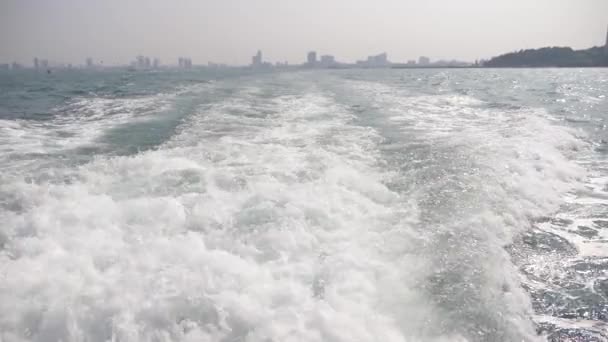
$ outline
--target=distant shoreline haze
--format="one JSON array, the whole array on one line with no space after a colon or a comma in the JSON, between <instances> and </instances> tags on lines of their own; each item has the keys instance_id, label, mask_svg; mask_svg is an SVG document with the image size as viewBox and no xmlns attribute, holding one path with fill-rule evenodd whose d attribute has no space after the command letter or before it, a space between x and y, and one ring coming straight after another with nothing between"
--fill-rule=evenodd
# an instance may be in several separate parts
<instances>
[{"instance_id":1,"label":"distant shoreline haze","mask_svg":"<svg viewBox=\"0 0 608 342\"><path fill-rule=\"evenodd\" d=\"M316 50L307 53L305 62L301 64L291 64L287 62L277 62L273 64L263 59L262 51L260 49L252 58L250 66L242 65L238 66L212 62L208 62L206 66L212 68L238 68L247 67L257 69L266 69L279 68L283 69L308 68L340 69L345 68L454 68L487 67L495 68L512 67L516 68L525 67L608 67L608 30L607 30L605 46L595 46L587 49L575 50L570 47L544 47L536 49L524 49L499 55L486 60L477 60L473 63L454 60L442 60L431 62L430 58L422 56L417 61L411 60L404 63L394 63L389 61L387 53L370 56L355 63L345 63L337 61L333 55L321 55L318 59ZM165 68L175 66L182 69L190 69L194 65L191 58L179 56L177 65L165 65L157 58L139 55L128 65L104 65L103 61L96 61L90 57L86 58L84 65L77 65L48 62L45 58L34 57L31 66L25 66L16 62L0 64L0 70L33 68L42 70L82 68L91 69L99 69L111 67L128 67L134 70L141 70Z\"/></svg>"}]
</instances>

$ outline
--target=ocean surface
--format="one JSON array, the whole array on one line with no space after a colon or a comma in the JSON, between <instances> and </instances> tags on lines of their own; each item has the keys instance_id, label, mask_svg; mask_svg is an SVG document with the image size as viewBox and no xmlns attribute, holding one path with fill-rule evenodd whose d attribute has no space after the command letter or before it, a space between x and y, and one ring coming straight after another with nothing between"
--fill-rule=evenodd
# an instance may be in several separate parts
<instances>
[{"instance_id":1,"label":"ocean surface","mask_svg":"<svg viewBox=\"0 0 608 342\"><path fill-rule=\"evenodd\" d=\"M26 71L0 73L0 341L100 341L194 341L198 342L371 341L607 341L608 329L608 69L333 70L260 73L199 70L187 72L59 71L49 74Z\"/></svg>"}]
</instances>

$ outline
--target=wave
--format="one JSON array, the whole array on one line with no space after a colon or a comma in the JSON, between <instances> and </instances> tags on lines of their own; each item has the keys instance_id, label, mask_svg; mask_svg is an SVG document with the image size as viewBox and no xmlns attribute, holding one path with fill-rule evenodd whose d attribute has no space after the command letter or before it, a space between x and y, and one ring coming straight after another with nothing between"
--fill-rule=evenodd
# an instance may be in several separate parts
<instances>
[{"instance_id":1,"label":"wave","mask_svg":"<svg viewBox=\"0 0 608 342\"><path fill-rule=\"evenodd\" d=\"M532 108L499 109L478 99L460 95L413 96L392 86L370 82L351 82L351 87L362 94L358 103L368 114L367 121L378 126L382 136L389 137L385 152L399 178L392 182L419 205L423 222L415 227L428 243L417 254L426 255L435 274L428 279L430 298L449 317L446 331L462 331L468 340L534 340L535 332L530 320L533 315L532 306L521 286L521 275L504 248L512 248L513 240L533 228L535 219L558 212L567 194L583 188L586 171L575 159L588 151L590 146L584 133L563 126L543 110ZM445 319L431 325L441 326Z\"/></svg>"},{"instance_id":2,"label":"wave","mask_svg":"<svg viewBox=\"0 0 608 342\"><path fill-rule=\"evenodd\" d=\"M541 109L497 107L467 95L413 96L394 85L336 78L312 79L309 73L292 73L214 84L223 97L197 105L160 147L125 156L98 155L84 164L53 166L52 181L23 179L17 173L3 177L0 186L0 221L4 223L0 236L0 314L0 330L6 340L71 340L322 341L440 341L537 340L532 302L507 249L539 219L558 211L566 194L581 188L586 171L571 159L589 147L584 136L561 125Z\"/></svg>"}]
</instances>

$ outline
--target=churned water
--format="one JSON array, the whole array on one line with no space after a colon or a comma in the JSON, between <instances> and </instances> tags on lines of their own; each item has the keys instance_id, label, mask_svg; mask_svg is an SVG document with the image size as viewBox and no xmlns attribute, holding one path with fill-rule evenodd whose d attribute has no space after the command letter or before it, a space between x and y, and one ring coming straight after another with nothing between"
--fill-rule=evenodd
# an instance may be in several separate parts
<instances>
[{"instance_id":1,"label":"churned water","mask_svg":"<svg viewBox=\"0 0 608 342\"><path fill-rule=\"evenodd\" d=\"M232 71L221 74L201 70L190 72L64 71L48 75L25 71L0 74L0 341L383 341L605 341L608 337L608 98L608 71L599 69L471 70L348 70L248 74Z\"/></svg>"}]
</instances>

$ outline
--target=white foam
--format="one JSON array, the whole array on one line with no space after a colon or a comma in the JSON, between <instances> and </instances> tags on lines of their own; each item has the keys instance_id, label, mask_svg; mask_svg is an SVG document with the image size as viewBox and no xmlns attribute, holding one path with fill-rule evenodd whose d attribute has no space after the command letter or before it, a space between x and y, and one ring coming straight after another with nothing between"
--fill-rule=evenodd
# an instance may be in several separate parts
<instances>
[{"instance_id":1,"label":"white foam","mask_svg":"<svg viewBox=\"0 0 608 342\"><path fill-rule=\"evenodd\" d=\"M354 81L351 86L366 93L379 112L395 124L386 130L399 129L406 138L402 145L402 151L408 151L420 144L431 147L429 155L437 158L436 164L448 168L449 174L418 185L417 193L433 193L435 198L442 198L452 221L444 224L448 233L462 235L460 243L466 246L465 238L470 237L479 242L460 250L456 246L454 255L448 254L446 258L462 256L472 265L480 261L484 264L470 267L479 269L486 282L484 288L496 301L483 297L483 301L501 307L501 302L510 307L509 316L522 318L517 326L526 331L526 316L533 311L518 283L519 275L507 256L500 251L518 235L532 227L531 219L553 214L558 210L569 193L584 190L586 170L573 160L580 153L586 153L588 145L582 132L563 127L543 110L531 108L496 110L469 96L450 95L413 96L383 84ZM516 300L501 299L501 284L515 287L514 294L520 297ZM423 178L430 168L413 167L410 177ZM435 199L429 213L439 211L443 203ZM456 196L449 193L454 188L468 194ZM431 235L442 234L440 227L432 227ZM592 245L587 242L586 251L592 254ZM544 264L539 258L537 266ZM454 151L451 155L442 151Z\"/></svg>"},{"instance_id":2,"label":"white foam","mask_svg":"<svg viewBox=\"0 0 608 342\"><path fill-rule=\"evenodd\" d=\"M598 334L595 338L601 338L606 336L606 331L608 330L608 326L604 323L590 320L579 319L573 320L565 319L561 319L556 317L543 315L536 315L534 319L538 322L546 323L555 325L561 328L572 329L584 329L589 332L592 332Z\"/></svg>"},{"instance_id":3,"label":"white foam","mask_svg":"<svg viewBox=\"0 0 608 342\"><path fill-rule=\"evenodd\" d=\"M422 197L445 179L433 184L421 182L414 191L400 193L386 186L392 181L415 182L422 173L404 175L387 168L380 146L383 138L377 129L357 125L351 112L307 81L306 92L266 98L256 85L237 87L235 96L203 108L179 128L179 134L161 148L128 157L100 157L81 167L54 170L70 181L63 183L30 182L14 177L0 191L14 195L0 212L1 232L7 238L0 256L0 337L7 341L81 340L160 341L464 341L472 337L468 320L492 313L500 331L529 340L535 340L528 299L518 286L507 255L501 248L528 223L528 218L554 209L583 172L564 156L581 145L572 132L551 125L539 112L500 117L477 108L478 100L458 96L403 98L398 89L363 83L352 96L364 96L369 88L380 92L373 100L388 111L387 120L419 142L431 139L434 147L460 146L477 168L462 178L468 191L484 200L472 208L446 214L450 219L431 228L422 225ZM429 280L441 272L437 264L440 255L451 256L471 279L462 285L462 293L473 295L460 310L451 311L435 297ZM432 244L449 235L480 242L476 246L449 239L445 246ZM478 330L479 337L493 332ZM421 227L435 229L426 233Z\"/></svg>"},{"instance_id":4,"label":"white foam","mask_svg":"<svg viewBox=\"0 0 608 342\"><path fill-rule=\"evenodd\" d=\"M486 178L487 193L500 192L492 196L505 201L508 207L504 214L520 214L523 219L515 234L528 227L525 221L531 217L537 217L556 211L566 195L572 191L583 189L583 181L586 175L586 170L570 159L580 151L587 149L584 133L554 124L554 119L540 109L524 109L505 111L482 107L482 102L469 96L453 95L418 96L413 97L382 84L355 82L354 87L370 94L375 102L383 104L384 112L388 119L400 123L398 127L411 137L412 143L419 141L445 146L456 146L460 155L453 155L454 159L465 156L471 159L470 178L479 175Z\"/></svg>"},{"instance_id":5,"label":"white foam","mask_svg":"<svg viewBox=\"0 0 608 342\"><path fill-rule=\"evenodd\" d=\"M278 117L261 122L227 114L231 102L220 104L215 109L193 118L167 148L130 157L100 159L76 170L77 181L68 185L12 183L13 190L38 199L19 212L3 213L9 240L1 263L4 279L0 293L0 313L0 326L6 340L78 340L82 339L227 341L231 340L364 341L406 341L407 325L421 324L428 306L407 290L408 273L423 274L419 264L401 254L410 239L403 228L416 214L382 183L383 173L375 167L374 131L350 125L351 115L322 97L310 95L303 97L282 97L273 104ZM205 126L220 121L231 124L233 131L217 139L205 137ZM409 322L398 321L391 315L395 301L412 307ZM395 300L395 291L401 291L404 297Z\"/></svg>"},{"instance_id":6,"label":"white foam","mask_svg":"<svg viewBox=\"0 0 608 342\"><path fill-rule=\"evenodd\" d=\"M177 95L190 91L199 90L205 85L195 85L178 89L172 93L163 93L150 96L135 98L115 98L89 97L75 98L65 105L53 109L54 116L52 120L39 121L21 120L0 120L0 168L6 173L16 172L21 174L30 166L36 167L44 160L44 156L63 153L81 147L97 145L101 143L98 139L106 132L111 129L127 123L132 123L138 120L147 120L170 109Z\"/></svg>"}]
</instances>

